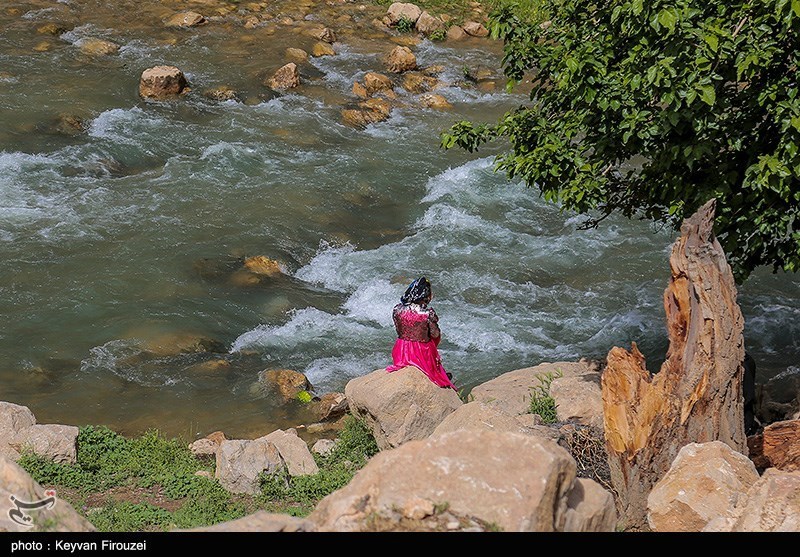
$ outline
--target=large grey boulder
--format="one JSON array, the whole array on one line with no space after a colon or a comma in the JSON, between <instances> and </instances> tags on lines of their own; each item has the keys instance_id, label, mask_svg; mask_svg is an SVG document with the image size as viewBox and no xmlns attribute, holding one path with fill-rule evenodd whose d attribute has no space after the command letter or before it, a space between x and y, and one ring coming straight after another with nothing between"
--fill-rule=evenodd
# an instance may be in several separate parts
<instances>
[{"instance_id":1,"label":"large grey boulder","mask_svg":"<svg viewBox=\"0 0 800 557\"><path fill-rule=\"evenodd\" d=\"M602 506L590 479L576 482L576 463L567 451L551 441L514 433L470 430L463 430L408 442L398 448L378 453L358 472L347 486L325 497L307 518L316 523L319 531L365 531L376 518L423 518L443 508L460 516L474 517L505 531L549 532L592 527L610 532L616 522L614 507L610 497Z\"/></svg>"},{"instance_id":2,"label":"large grey boulder","mask_svg":"<svg viewBox=\"0 0 800 557\"><path fill-rule=\"evenodd\" d=\"M747 492L760 478L752 461L720 440L704 443L691 443L682 447L667 473L654 486L647 498L647 521L651 530L659 532L698 532L703 530L713 518L733 516L734 507L744 499Z\"/></svg>"},{"instance_id":3,"label":"large grey boulder","mask_svg":"<svg viewBox=\"0 0 800 557\"><path fill-rule=\"evenodd\" d=\"M262 438L274 444L285 463L289 476L313 475L318 473L319 469L314 458L305 441L299 437L294 429L283 430L277 429Z\"/></svg>"},{"instance_id":4,"label":"large grey boulder","mask_svg":"<svg viewBox=\"0 0 800 557\"><path fill-rule=\"evenodd\" d=\"M79 432L79 427L56 424L36 424L36 418L29 408L9 402L0 402L0 455L16 461L24 451L30 451L43 457L62 463L75 463L77 452L77 439Z\"/></svg>"},{"instance_id":5,"label":"large grey boulder","mask_svg":"<svg viewBox=\"0 0 800 557\"><path fill-rule=\"evenodd\" d=\"M769 467L740 500L732 514L719 517L711 521L702 531L706 532L800 532L800 471L788 472Z\"/></svg>"},{"instance_id":6,"label":"large grey boulder","mask_svg":"<svg viewBox=\"0 0 800 557\"><path fill-rule=\"evenodd\" d=\"M452 389L439 387L431 381L416 367L409 366L388 374L384 368L351 380L345 385L345 393L351 413L364 421L371 430L378 446L381 450L395 447L412 440L422 439L430 435L446 416L453 412L463 404L457 393Z\"/></svg>"},{"instance_id":7,"label":"large grey boulder","mask_svg":"<svg viewBox=\"0 0 800 557\"><path fill-rule=\"evenodd\" d=\"M281 513L270 513L262 510L241 518L209 526L190 529L177 529L176 532L311 532L316 530L314 523L308 520Z\"/></svg>"},{"instance_id":8,"label":"large grey boulder","mask_svg":"<svg viewBox=\"0 0 800 557\"><path fill-rule=\"evenodd\" d=\"M215 476L224 488L233 493L244 493L252 495L258 494L260 490L258 479L259 475L263 472L270 474L280 471L284 466L284 462L276 446L262 437L254 440L226 440L221 443L216 454L216 465Z\"/></svg>"},{"instance_id":9,"label":"large grey boulder","mask_svg":"<svg viewBox=\"0 0 800 557\"><path fill-rule=\"evenodd\" d=\"M19 431L10 444L14 449L20 453L28 450L36 454L60 463L75 463L77 459L77 440L79 432L79 427L56 424L36 424Z\"/></svg>"},{"instance_id":10,"label":"large grey boulder","mask_svg":"<svg viewBox=\"0 0 800 557\"><path fill-rule=\"evenodd\" d=\"M59 498L57 493L44 488L31 478L29 474L10 459L0 456L0 532L56 531L61 532L88 532L95 531L94 526L81 516L65 501ZM41 503L42 507L33 509L24 507L28 503Z\"/></svg>"},{"instance_id":11,"label":"large grey boulder","mask_svg":"<svg viewBox=\"0 0 800 557\"><path fill-rule=\"evenodd\" d=\"M0 401L0 456L4 456L16 461L20 455L18 451L9 445L16 437L20 431L34 425L36 422L35 417L31 410L24 406L4 401Z\"/></svg>"},{"instance_id":12,"label":"large grey boulder","mask_svg":"<svg viewBox=\"0 0 800 557\"><path fill-rule=\"evenodd\" d=\"M566 362L544 363L531 367L510 371L473 388L470 394L473 400L496 406L502 411L509 415L525 414L529 412L532 395L532 391L541 387L550 377L554 381L558 376L567 378L583 376L597 370L592 362L582 360L577 362Z\"/></svg>"}]
</instances>

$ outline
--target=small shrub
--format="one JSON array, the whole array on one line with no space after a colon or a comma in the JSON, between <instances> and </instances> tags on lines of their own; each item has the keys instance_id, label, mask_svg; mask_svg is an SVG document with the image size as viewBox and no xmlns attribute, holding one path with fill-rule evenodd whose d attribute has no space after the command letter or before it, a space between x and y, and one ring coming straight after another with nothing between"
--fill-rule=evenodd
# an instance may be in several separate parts
<instances>
[{"instance_id":1,"label":"small shrub","mask_svg":"<svg viewBox=\"0 0 800 557\"><path fill-rule=\"evenodd\" d=\"M429 39L432 41L444 41L447 37L447 31L442 28L432 31L429 35Z\"/></svg>"},{"instance_id":2,"label":"small shrub","mask_svg":"<svg viewBox=\"0 0 800 557\"><path fill-rule=\"evenodd\" d=\"M103 532L163 531L174 525L172 515L165 509L146 503L132 503L124 500L123 502L113 502L98 510L90 513L88 517L97 530Z\"/></svg>"},{"instance_id":3,"label":"small shrub","mask_svg":"<svg viewBox=\"0 0 800 557\"><path fill-rule=\"evenodd\" d=\"M415 31L415 22L410 19L405 17L401 17L395 25L396 30L401 33L411 33Z\"/></svg>"},{"instance_id":4,"label":"small shrub","mask_svg":"<svg viewBox=\"0 0 800 557\"><path fill-rule=\"evenodd\" d=\"M531 388L531 398L529 412L540 416L545 424L552 424L557 422L557 406L554 399L550 396L549 391L550 385L554 379L563 375L560 369L555 372L537 375L536 379L540 383Z\"/></svg>"}]
</instances>

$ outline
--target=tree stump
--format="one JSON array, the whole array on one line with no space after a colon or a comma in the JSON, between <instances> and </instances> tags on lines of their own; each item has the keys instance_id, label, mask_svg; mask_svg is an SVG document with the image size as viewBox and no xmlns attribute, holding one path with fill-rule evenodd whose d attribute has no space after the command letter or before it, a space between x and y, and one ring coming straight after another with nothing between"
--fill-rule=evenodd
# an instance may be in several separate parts
<instances>
[{"instance_id":1,"label":"tree stump","mask_svg":"<svg viewBox=\"0 0 800 557\"><path fill-rule=\"evenodd\" d=\"M713 232L715 202L713 198L682 224L681 235L673 245L670 258L671 276L664 298L669 344L667 357L658 373L652 374L646 369L644 357L633 342L630 352L617 346L610 350L601 380L604 415L604 429L612 483L616 492L621 527L627 530L647 530L647 497L655 483L667 472L680 449L689 443L701 443L720 440L744 455L748 454L743 419L743 318L736 299L737 291L730 267Z\"/></svg>"}]
</instances>

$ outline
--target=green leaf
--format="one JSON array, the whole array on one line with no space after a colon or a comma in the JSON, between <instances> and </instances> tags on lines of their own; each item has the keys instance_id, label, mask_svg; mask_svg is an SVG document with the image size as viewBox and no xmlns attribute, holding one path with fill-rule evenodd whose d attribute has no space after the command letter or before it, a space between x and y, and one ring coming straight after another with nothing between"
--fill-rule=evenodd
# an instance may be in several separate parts
<instances>
[{"instance_id":1,"label":"green leaf","mask_svg":"<svg viewBox=\"0 0 800 557\"><path fill-rule=\"evenodd\" d=\"M698 89L699 95L701 100L710 106L713 106L716 100L716 94L713 86L707 85L703 86L699 86Z\"/></svg>"},{"instance_id":2,"label":"green leaf","mask_svg":"<svg viewBox=\"0 0 800 557\"><path fill-rule=\"evenodd\" d=\"M658 22L663 26L669 30L670 32L674 31L677 20L677 15L673 8L667 8L658 13Z\"/></svg>"},{"instance_id":3,"label":"green leaf","mask_svg":"<svg viewBox=\"0 0 800 557\"><path fill-rule=\"evenodd\" d=\"M712 34L708 34L703 37L705 42L706 42L712 50L715 54L718 50L719 40L717 36Z\"/></svg>"}]
</instances>

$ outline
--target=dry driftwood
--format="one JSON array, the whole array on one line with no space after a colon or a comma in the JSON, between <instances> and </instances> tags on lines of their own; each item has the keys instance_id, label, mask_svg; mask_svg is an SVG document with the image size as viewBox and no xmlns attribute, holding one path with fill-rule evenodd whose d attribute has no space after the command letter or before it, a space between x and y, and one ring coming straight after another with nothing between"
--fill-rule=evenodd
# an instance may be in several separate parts
<instances>
[{"instance_id":1,"label":"dry driftwood","mask_svg":"<svg viewBox=\"0 0 800 557\"><path fill-rule=\"evenodd\" d=\"M633 343L630 351L617 347L611 349L602 378L605 435L612 481L618 496L620 525L627 530L647 530L647 497L653 486L666 472L682 447L689 443L700 443L718 440L747 455L747 448L743 422L743 318L736 299L737 291L731 271L723 252L713 233L715 201L711 200L683 223L680 236L673 245L670 258L671 276L664 298L669 344L666 360L655 375L646 370L644 357Z\"/></svg>"},{"instance_id":2,"label":"dry driftwood","mask_svg":"<svg viewBox=\"0 0 800 557\"><path fill-rule=\"evenodd\" d=\"M758 469L762 470L772 467L788 472L800 470L800 420L787 420L770 424L766 426L761 434L748 438L749 455Z\"/></svg>"}]
</instances>

